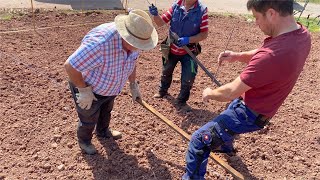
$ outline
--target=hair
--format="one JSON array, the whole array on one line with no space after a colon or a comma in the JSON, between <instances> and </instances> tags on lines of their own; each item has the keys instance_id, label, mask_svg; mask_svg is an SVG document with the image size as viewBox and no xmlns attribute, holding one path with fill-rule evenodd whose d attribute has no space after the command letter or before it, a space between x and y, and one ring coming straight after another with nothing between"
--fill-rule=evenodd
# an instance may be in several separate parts
<instances>
[{"instance_id":1,"label":"hair","mask_svg":"<svg viewBox=\"0 0 320 180\"><path fill-rule=\"evenodd\" d=\"M247 9L250 10L254 9L256 11L260 13L265 14L267 10L271 8L278 12L282 16L292 15L293 13L293 0L248 0L247 5Z\"/></svg>"}]
</instances>

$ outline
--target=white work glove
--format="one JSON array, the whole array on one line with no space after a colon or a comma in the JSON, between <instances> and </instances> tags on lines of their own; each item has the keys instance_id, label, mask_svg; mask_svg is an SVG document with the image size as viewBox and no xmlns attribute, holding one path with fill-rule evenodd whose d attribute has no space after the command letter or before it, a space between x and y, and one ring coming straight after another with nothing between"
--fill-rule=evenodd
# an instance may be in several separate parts
<instances>
[{"instance_id":1,"label":"white work glove","mask_svg":"<svg viewBox=\"0 0 320 180\"><path fill-rule=\"evenodd\" d=\"M143 99L141 98L141 94L140 92L138 83L136 81L131 83L130 84L130 91L132 96L132 100L133 102L136 101L137 98Z\"/></svg>"},{"instance_id":2,"label":"white work glove","mask_svg":"<svg viewBox=\"0 0 320 180\"><path fill-rule=\"evenodd\" d=\"M79 104L77 105L82 109L89 110L91 107L93 100L97 101L97 99L94 95L92 91L92 87L90 86L88 86L84 88L77 88L79 92L79 93L76 94L77 101L75 101Z\"/></svg>"}]
</instances>

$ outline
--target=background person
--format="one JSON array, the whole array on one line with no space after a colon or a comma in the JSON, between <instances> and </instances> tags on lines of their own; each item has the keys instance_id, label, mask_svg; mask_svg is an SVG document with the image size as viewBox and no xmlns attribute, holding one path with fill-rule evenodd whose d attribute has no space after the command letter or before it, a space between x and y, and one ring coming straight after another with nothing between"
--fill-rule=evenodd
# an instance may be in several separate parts
<instances>
[{"instance_id":1,"label":"background person","mask_svg":"<svg viewBox=\"0 0 320 180\"><path fill-rule=\"evenodd\" d=\"M159 16L157 8L153 5L149 7L149 11L153 16L155 23L160 27L170 22L170 31L176 33L180 37L178 41L172 43L168 40L170 44L169 46L170 50L167 58L162 57L163 63L161 81L159 89L159 92L154 95L155 98L163 98L167 93L172 81L172 74L178 62L180 61L182 67L181 78L181 85L180 92L177 98L176 104L181 107L185 107L190 95L190 91L193 85L197 72L197 65L182 47L186 45L196 54L198 50L196 44L201 41L207 38L208 34L208 20L207 7L198 0L178 0L173 3L172 7L161 16Z\"/></svg>"},{"instance_id":2,"label":"background person","mask_svg":"<svg viewBox=\"0 0 320 180\"><path fill-rule=\"evenodd\" d=\"M126 82L129 78L131 92L133 101L137 98L141 98L141 94L136 79L136 61L139 54L139 50L148 50L153 48L157 45L158 39L158 35L153 25L151 19L147 13L141 10L133 10L127 15L120 15L116 16L114 22L103 24L93 29L84 37L80 46L68 59L65 64L65 68L70 80L70 88L75 102L79 120L77 131L78 142L81 149L88 154L95 154L96 150L91 142L93 129L96 127L96 136L117 139L121 138L121 133L117 131L110 129L109 125L115 97L120 93Z\"/></svg>"},{"instance_id":3,"label":"background person","mask_svg":"<svg viewBox=\"0 0 320 180\"><path fill-rule=\"evenodd\" d=\"M211 150L214 150L225 144L232 145L233 140L235 135L255 131L262 129L275 114L293 88L303 68L311 47L311 40L310 35L306 28L296 22L293 13L293 0L277 0L273 1L265 0L249 0L247 3L248 10L252 10L253 15L259 28L268 36L264 41L261 47L257 49L245 52L233 52L231 51L220 53L219 58L219 63L224 61L231 62L240 61L248 64L240 75L233 81L216 89L212 89L208 88L203 91L203 101L207 101L211 99L218 101L228 101L233 100L227 109L218 116L193 133L186 156L186 172L181 179L204 179L208 158ZM234 149L230 146L229 149Z\"/></svg>"}]
</instances>

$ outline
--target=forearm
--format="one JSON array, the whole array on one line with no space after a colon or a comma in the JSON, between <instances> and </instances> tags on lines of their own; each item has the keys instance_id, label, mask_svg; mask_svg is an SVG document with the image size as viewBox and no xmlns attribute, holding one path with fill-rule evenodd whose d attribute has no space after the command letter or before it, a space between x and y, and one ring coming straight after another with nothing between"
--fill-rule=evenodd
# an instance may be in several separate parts
<instances>
[{"instance_id":1,"label":"forearm","mask_svg":"<svg viewBox=\"0 0 320 180\"><path fill-rule=\"evenodd\" d=\"M227 85L224 85L216 89L214 89L210 92L209 97L209 99L211 99L222 102L230 101L238 97L232 94L232 89L229 84L225 84Z\"/></svg>"},{"instance_id":2,"label":"forearm","mask_svg":"<svg viewBox=\"0 0 320 180\"><path fill-rule=\"evenodd\" d=\"M83 88L87 86L82 76L81 72L79 72L72 67L67 61L64 65L64 66L69 77L69 79L75 86L79 88Z\"/></svg>"},{"instance_id":3,"label":"forearm","mask_svg":"<svg viewBox=\"0 0 320 180\"><path fill-rule=\"evenodd\" d=\"M133 71L129 76L128 79L130 83L134 83L136 79L136 66Z\"/></svg>"},{"instance_id":4,"label":"forearm","mask_svg":"<svg viewBox=\"0 0 320 180\"><path fill-rule=\"evenodd\" d=\"M153 16L154 21L157 26L160 27L166 24L161 17L162 16L156 15L158 16Z\"/></svg>"},{"instance_id":5,"label":"forearm","mask_svg":"<svg viewBox=\"0 0 320 180\"><path fill-rule=\"evenodd\" d=\"M250 87L241 81L240 76L238 76L235 80L229 83L218 88L213 90L209 89L209 92L203 93L208 96L206 99L212 99L218 101L224 102L225 101L230 101L239 97L244 93L252 88ZM204 92L208 90L206 88L206 90Z\"/></svg>"},{"instance_id":6,"label":"forearm","mask_svg":"<svg viewBox=\"0 0 320 180\"><path fill-rule=\"evenodd\" d=\"M237 61L241 62L248 63L257 51L257 49L253 49L255 50L245 51L247 52L241 52L237 53Z\"/></svg>"},{"instance_id":7,"label":"forearm","mask_svg":"<svg viewBox=\"0 0 320 180\"><path fill-rule=\"evenodd\" d=\"M207 38L208 36L208 31L204 32L201 32L194 36L191 36L189 40L190 43L197 43Z\"/></svg>"}]
</instances>

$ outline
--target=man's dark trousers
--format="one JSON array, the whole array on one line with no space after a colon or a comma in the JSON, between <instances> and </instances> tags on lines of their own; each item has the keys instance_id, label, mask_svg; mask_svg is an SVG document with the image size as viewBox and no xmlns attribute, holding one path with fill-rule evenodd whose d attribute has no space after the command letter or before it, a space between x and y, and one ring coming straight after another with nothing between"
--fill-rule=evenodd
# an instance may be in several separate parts
<instances>
[{"instance_id":1,"label":"man's dark trousers","mask_svg":"<svg viewBox=\"0 0 320 180\"><path fill-rule=\"evenodd\" d=\"M166 94L171 84L173 75L173 72L178 62L180 61L182 67L181 78L181 85L180 92L178 96L178 101L184 103L188 100L190 95L190 91L193 85L197 72L198 65L192 60L191 56L187 54L185 55L175 55L171 53L170 52L168 60L162 58L163 62L163 66L161 79L160 90L159 89L160 94Z\"/></svg>"},{"instance_id":2,"label":"man's dark trousers","mask_svg":"<svg viewBox=\"0 0 320 180\"><path fill-rule=\"evenodd\" d=\"M113 108L115 96L103 96L96 94L94 94L97 99L97 101L93 101L91 108L88 110L82 109L77 105L76 100L76 93L78 93L78 91L76 87L71 83L69 83L72 96L75 102L79 120L77 131L77 133L78 141L84 143L89 144L91 141L93 135L92 133L96 124L96 131L101 132L102 132L109 128L109 125L111 117L111 112Z\"/></svg>"}]
</instances>

